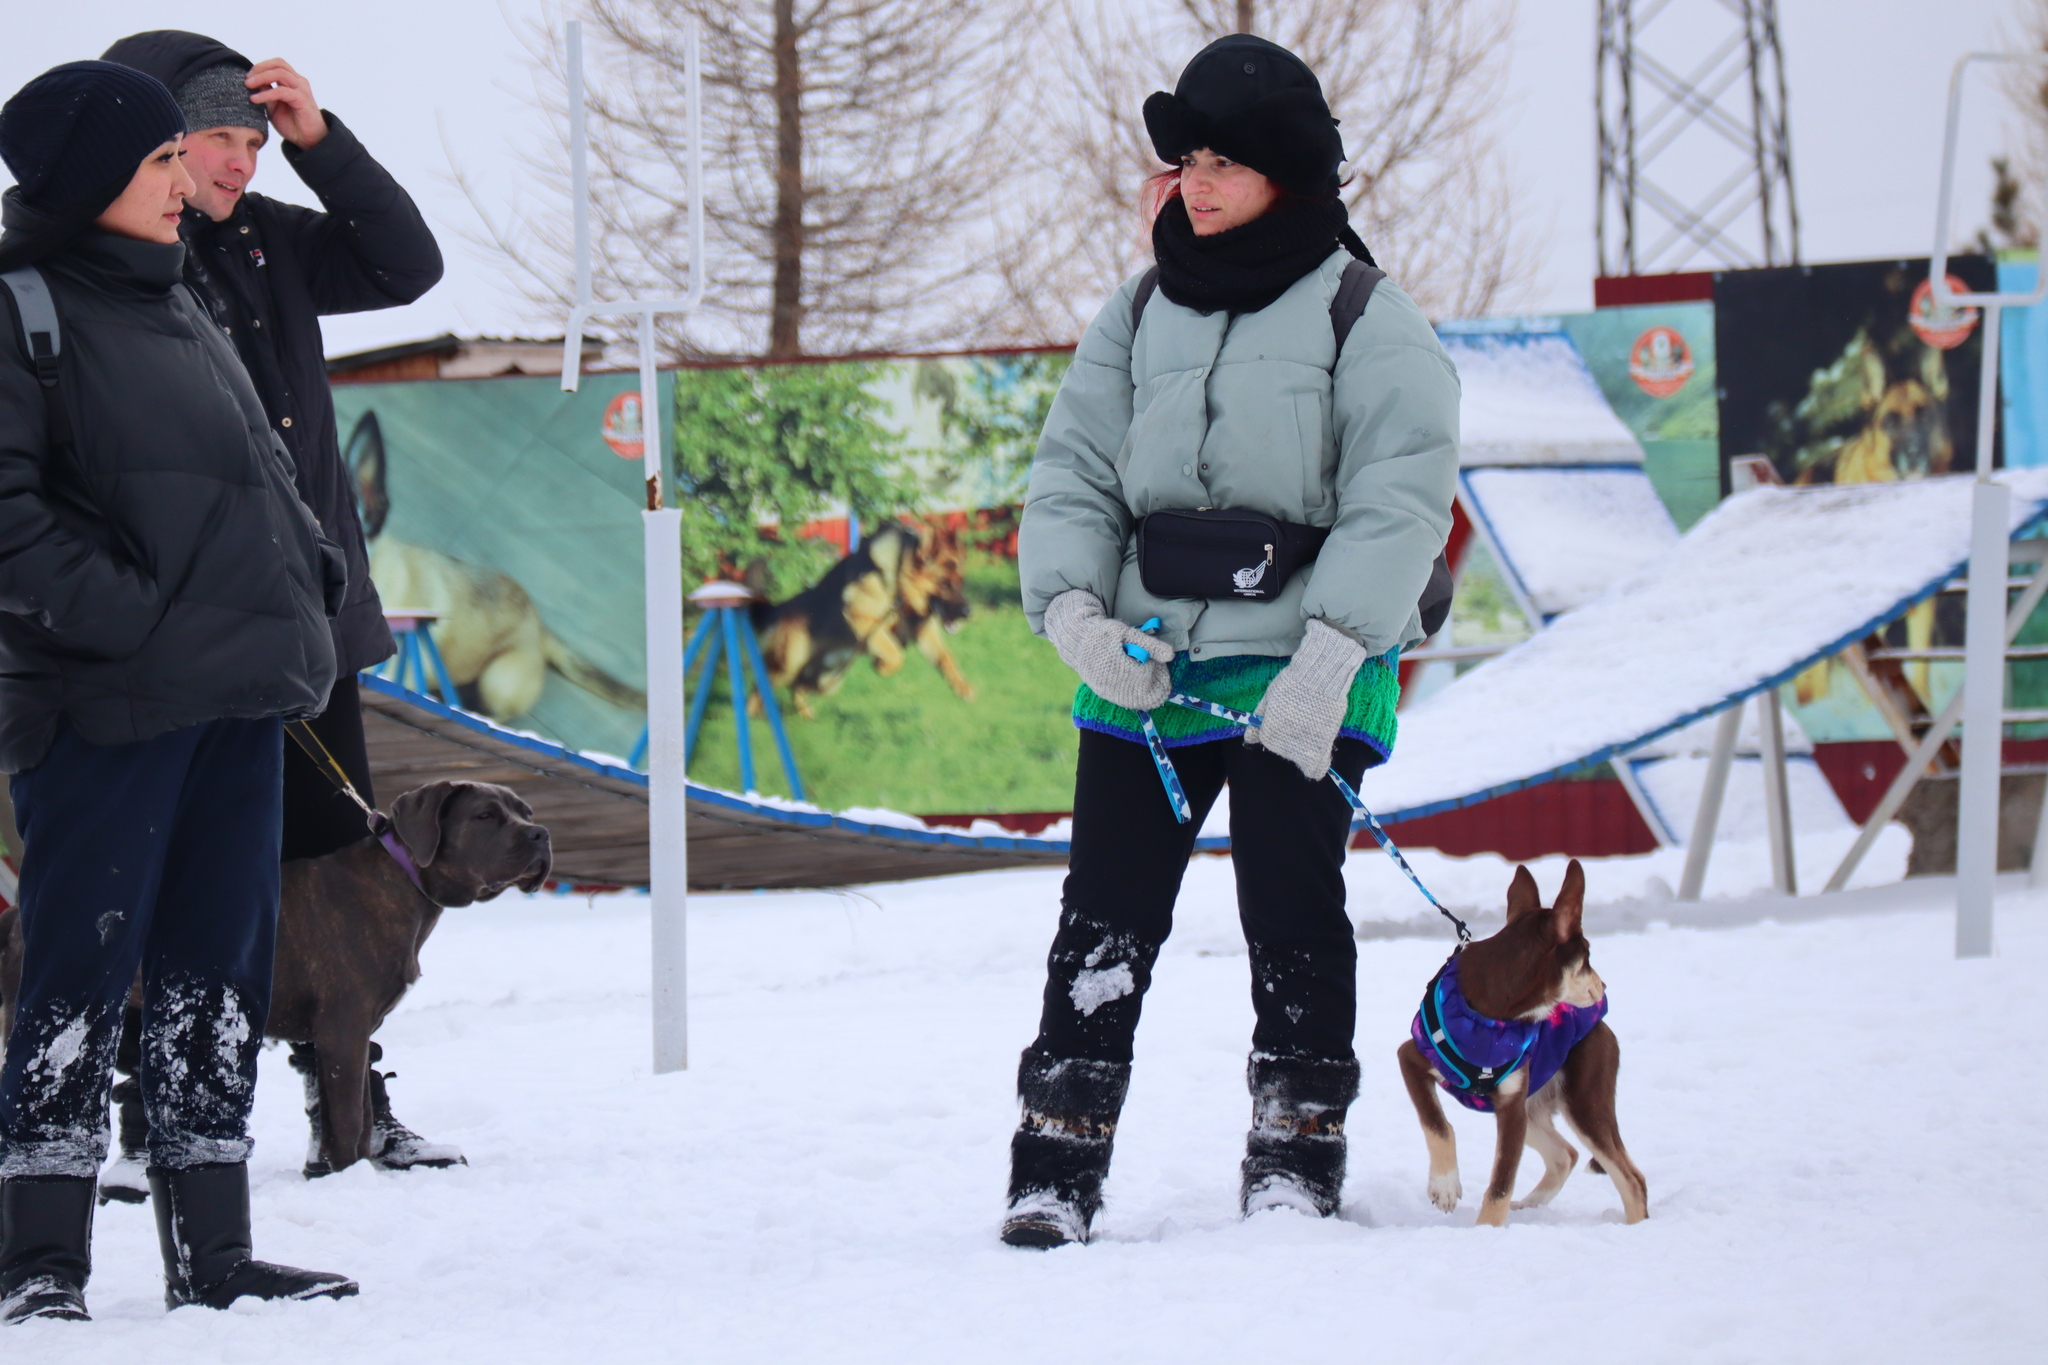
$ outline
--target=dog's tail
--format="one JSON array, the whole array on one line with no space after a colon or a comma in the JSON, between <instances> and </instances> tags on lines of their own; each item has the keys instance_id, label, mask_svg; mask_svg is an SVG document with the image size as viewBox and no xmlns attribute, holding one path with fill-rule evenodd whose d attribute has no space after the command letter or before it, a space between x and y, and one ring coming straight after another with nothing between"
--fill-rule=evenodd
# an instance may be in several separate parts
<instances>
[{"instance_id":1,"label":"dog's tail","mask_svg":"<svg viewBox=\"0 0 2048 1365\"><path fill-rule=\"evenodd\" d=\"M543 631L546 663L569 682L622 709L643 711L648 703L645 692L622 683L572 649L550 631Z\"/></svg>"}]
</instances>

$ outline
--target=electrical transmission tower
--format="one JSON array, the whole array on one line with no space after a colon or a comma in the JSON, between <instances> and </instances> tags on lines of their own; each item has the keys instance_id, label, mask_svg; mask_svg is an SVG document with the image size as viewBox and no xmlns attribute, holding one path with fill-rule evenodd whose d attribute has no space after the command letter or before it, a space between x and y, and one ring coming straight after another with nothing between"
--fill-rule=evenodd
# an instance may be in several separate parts
<instances>
[{"instance_id":1,"label":"electrical transmission tower","mask_svg":"<svg viewBox=\"0 0 2048 1365\"><path fill-rule=\"evenodd\" d=\"M1784 71L1773 0L1600 0L1597 59L1598 183L1597 242L1601 274L1611 276L1699 269L1792 264L1799 260L1798 219L1792 179Z\"/></svg>"}]
</instances>

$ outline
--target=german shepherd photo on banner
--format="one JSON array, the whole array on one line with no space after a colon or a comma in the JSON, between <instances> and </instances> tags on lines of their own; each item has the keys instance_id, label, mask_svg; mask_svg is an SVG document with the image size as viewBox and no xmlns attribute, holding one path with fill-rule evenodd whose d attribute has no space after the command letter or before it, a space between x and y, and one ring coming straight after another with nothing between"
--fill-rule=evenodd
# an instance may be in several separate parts
<instances>
[{"instance_id":1,"label":"german shepherd photo on banner","mask_svg":"<svg viewBox=\"0 0 2048 1365\"><path fill-rule=\"evenodd\" d=\"M900 670L912 645L939 671L958 698L972 700L975 692L949 650L945 635L958 630L970 612L964 574L965 554L957 528L886 522L812 586L779 604L757 604L752 616L774 685L789 688L793 708L803 717L815 718L810 699L836 692L851 665L864 653L872 658L877 675L887 677Z\"/></svg>"},{"instance_id":2,"label":"german shepherd photo on banner","mask_svg":"<svg viewBox=\"0 0 2048 1365\"><path fill-rule=\"evenodd\" d=\"M1723 495L1731 491L1731 461L1757 455L1767 456L1779 482L1790 485L1899 481L1974 470L1982 346L1980 311L1975 309L1940 310L1933 296L1927 259L1721 272L1714 286ZM1947 271L1959 291L1995 290L1996 263L1980 255L1950 257Z\"/></svg>"}]
</instances>

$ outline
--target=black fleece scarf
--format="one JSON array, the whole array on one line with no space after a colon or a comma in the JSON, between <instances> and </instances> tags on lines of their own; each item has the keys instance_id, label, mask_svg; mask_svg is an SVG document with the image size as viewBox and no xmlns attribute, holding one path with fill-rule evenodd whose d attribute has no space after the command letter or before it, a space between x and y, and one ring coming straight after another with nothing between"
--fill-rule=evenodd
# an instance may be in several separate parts
<instances>
[{"instance_id":1,"label":"black fleece scarf","mask_svg":"<svg viewBox=\"0 0 2048 1365\"><path fill-rule=\"evenodd\" d=\"M1318 267L1340 243L1355 256L1371 265L1372 257L1347 223L1347 213L1341 202L1286 198L1252 222L1206 237L1195 235L1184 201L1176 194L1164 204L1153 225L1153 242L1159 271L1158 286L1169 300L1207 315L1218 311L1257 312L1272 303L1301 278Z\"/></svg>"}]
</instances>

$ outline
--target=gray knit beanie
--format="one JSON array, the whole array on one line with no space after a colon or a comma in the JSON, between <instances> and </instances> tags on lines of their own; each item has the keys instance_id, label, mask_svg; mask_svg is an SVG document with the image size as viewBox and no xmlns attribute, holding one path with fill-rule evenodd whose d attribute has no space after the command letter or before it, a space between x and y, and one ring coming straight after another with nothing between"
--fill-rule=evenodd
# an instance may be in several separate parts
<instances>
[{"instance_id":1,"label":"gray knit beanie","mask_svg":"<svg viewBox=\"0 0 2048 1365\"><path fill-rule=\"evenodd\" d=\"M185 81L175 94L188 128L194 131L231 126L244 127L268 133L270 123L263 106L252 103L246 79L252 67L237 63L226 63L207 68Z\"/></svg>"}]
</instances>

